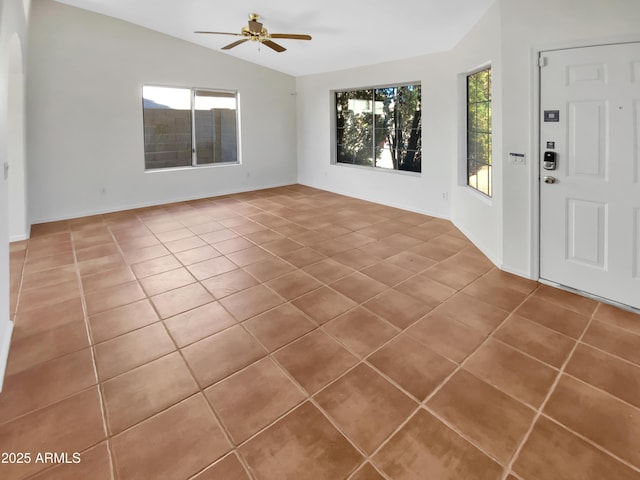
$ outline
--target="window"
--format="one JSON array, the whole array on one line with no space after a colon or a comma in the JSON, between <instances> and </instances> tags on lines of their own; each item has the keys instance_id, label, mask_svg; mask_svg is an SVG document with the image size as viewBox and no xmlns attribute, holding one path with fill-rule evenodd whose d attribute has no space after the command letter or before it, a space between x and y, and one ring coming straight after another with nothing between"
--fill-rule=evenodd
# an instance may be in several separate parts
<instances>
[{"instance_id":1,"label":"window","mask_svg":"<svg viewBox=\"0 0 640 480\"><path fill-rule=\"evenodd\" d=\"M144 149L145 153L145 169L157 169L218 164L238 163L237 106L237 92L197 89L150 86L143 86Z\"/></svg>"},{"instance_id":2,"label":"window","mask_svg":"<svg viewBox=\"0 0 640 480\"><path fill-rule=\"evenodd\" d=\"M467 184L488 196L492 197L492 120L491 97L491 69L487 68L467 76Z\"/></svg>"},{"instance_id":3,"label":"window","mask_svg":"<svg viewBox=\"0 0 640 480\"><path fill-rule=\"evenodd\" d=\"M421 85L404 85L362 90L342 91L335 93L336 120L336 144L335 162L388 169L421 172Z\"/></svg>"}]
</instances>

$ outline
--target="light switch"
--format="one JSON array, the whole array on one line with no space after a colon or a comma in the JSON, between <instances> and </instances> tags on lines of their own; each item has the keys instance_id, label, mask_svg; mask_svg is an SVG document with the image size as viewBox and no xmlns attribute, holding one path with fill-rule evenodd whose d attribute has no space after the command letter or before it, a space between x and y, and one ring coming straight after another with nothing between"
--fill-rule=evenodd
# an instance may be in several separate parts
<instances>
[{"instance_id":1,"label":"light switch","mask_svg":"<svg viewBox=\"0 0 640 480\"><path fill-rule=\"evenodd\" d=\"M524 153L509 153L509 163L513 165L526 165L526 158Z\"/></svg>"}]
</instances>

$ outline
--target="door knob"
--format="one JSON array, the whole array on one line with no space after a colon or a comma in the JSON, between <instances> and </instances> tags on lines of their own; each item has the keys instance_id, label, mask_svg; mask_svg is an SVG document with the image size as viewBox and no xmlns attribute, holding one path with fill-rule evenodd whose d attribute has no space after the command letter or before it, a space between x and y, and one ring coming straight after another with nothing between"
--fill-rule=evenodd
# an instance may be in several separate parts
<instances>
[{"instance_id":1,"label":"door knob","mask_svg":"<svg viewBox=\"0 0 640 480\"><path fill-rule=\"evenodd\" d=\"M557 179L555 177L551 176L545 176L544 178L544 182L548 184L551 184L556 183Z\"/></svg>"}]
</instances>

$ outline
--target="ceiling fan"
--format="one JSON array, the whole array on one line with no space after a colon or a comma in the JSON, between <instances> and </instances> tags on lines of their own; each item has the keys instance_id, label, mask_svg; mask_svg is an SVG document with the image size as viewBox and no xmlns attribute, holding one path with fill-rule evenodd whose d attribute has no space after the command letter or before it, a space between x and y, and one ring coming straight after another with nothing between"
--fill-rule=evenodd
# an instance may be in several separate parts
<instances>
[{"instance_id":1,"label":"ceiling fan","mask_svg":"<svg viewBox=\"0 0 640 480\"><path fill-rule=\"evenodd\" d=\"M259 14L252 13L249 16L248 26L243 27L240 33L217 32L207 31L196 31L193 33L206 34L215 34L239 36L244 38L222 47L222 50L228 50L248 41L254 41L263 44L279 53L287 49L277 43L272 41L272 39L283 39L306 40L311 40L312 36L304 34L270 34L259 20Z\"/></svg>"}]
</instances>

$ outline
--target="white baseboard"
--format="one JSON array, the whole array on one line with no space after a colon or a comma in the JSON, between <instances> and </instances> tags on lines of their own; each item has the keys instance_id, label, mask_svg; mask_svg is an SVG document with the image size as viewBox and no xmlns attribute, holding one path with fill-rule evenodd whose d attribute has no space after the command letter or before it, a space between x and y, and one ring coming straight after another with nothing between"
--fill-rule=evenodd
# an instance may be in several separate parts
<instances>
[{"instance_id":1,"label":"white baseboard","mask_svg":"<svg viewBox=\"0 0 640 480\"><path fill-rule=\"evenodd\" d=\"M10 344L12 335L14 323L10 320L6 320L2 326L0 326L0 393L2 390L2 388L6 369L9 351Z\"/></svg>"}]
</instances>

